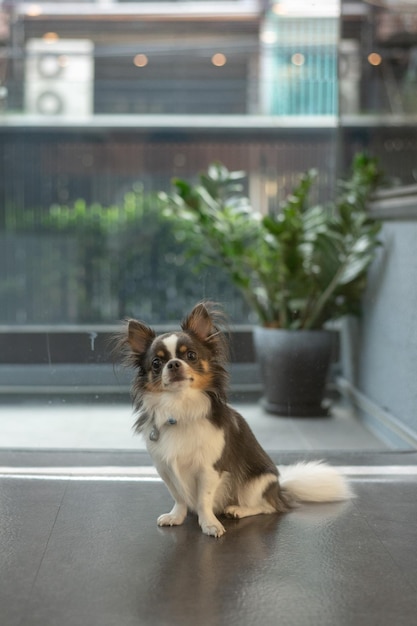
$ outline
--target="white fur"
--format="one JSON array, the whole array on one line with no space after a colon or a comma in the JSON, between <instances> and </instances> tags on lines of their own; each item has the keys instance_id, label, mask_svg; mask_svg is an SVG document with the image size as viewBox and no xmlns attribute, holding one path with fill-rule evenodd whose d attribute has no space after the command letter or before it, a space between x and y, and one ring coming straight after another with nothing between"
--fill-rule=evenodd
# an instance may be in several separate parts
<instances>
[{"instance_id":1,"label":"white fur","mask_svg":"<svg viewBox=\"0 0 417 626\"><path fill-rule=\"evenodd\" d=\"M212 467L220 457L224 446L224 435L222 430L216 428L207 420L202 420L192 425L183 422L172 426L167 424L160 429L160 436L158 441L154 442L148 439L147 444L156 466L164 472L170 472L171 480L182 499L191 510L198 511L199 489L203 481L207 481L206 476L214 473L219 481L218 474ZM212 491L212 484L209 489ZM210 479L213 484L214 479Z\"/></svg>"},{"instance_id":2,"label":"white fur","mask_svg":"<svg viewBox=\"0 0 417 626\"><path fill-rule=\"evenodd\" d=\"M176 350L178 342L178 336L174 333L164 339L163 342L167 350L170 354L172 358L176 358Z\"/></svg>"},{"instance_id":3,"label":"white fur","mask_svg":"<svg viewBox=\"0 0 417 626\"><path fill-rule=\"evenodd\" d=\"M353 495L347 482L337 469L326 464L321 461L315 461L311 462L302 462L289 466L280 467L280 483L295 499L306 502L329 502L349 499Z\"/></svg>"},{"instance_id":4,"label":"white fur","mask_svg":"<svg viewBox=\"0 0 417 626\"><path fill-rule=\"evenodd\" d=\"M207 417L211 407L209 398L198 389L194 389L189 386L189 381L185 380L175 386L172 391L166 391L158 393L145 392L143 396L143 410L147 413L153 416L155 425L159 428L166 423L170 417L174 418L178 423L195 423Z\"/></svg>"}]
</instances>

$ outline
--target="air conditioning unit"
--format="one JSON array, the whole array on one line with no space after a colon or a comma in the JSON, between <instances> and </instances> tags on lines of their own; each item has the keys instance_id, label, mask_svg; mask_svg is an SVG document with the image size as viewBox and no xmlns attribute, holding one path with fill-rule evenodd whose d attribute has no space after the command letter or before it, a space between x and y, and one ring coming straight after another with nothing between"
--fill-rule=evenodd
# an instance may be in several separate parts
<instances>
[{"instance_id":1,"label":"air conditioning unit","mask_svg":"<svg viewBox=\"0 0 417 626\"><path fill-rule=\"evenodd\" d=\"M93 111L93 83L94 75L93 44L90 40L80 39L59 39L55 40L31 39L27 41L26 50L25 77L25 109L27 113L46 115L80 117L90 115Z\"/></svg>"}]
</instances>

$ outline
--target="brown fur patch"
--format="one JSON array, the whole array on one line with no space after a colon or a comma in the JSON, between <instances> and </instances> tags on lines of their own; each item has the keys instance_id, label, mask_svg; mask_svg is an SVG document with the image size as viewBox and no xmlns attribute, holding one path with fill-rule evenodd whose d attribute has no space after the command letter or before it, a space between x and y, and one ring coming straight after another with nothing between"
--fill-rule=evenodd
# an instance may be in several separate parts
<instances>
[{"instance_id":1,"label":"brown fur patch","mask_svg":"<svg viewBox=\"0 0 417 626\"><path fill-rule=\"evenodd\" d=\"M278 480L277 482L273 482L267 487L262 495L265 500L279 513L285 513L291 509L291 502L285 495L279 484Z\"/></svg>"},{"instance_id":2,"label":"brown fur patch","mask_svg":"<svg viewBox=\"0 0 417 626\"><path fill-rule=\"evenodd\" d=\"M193 371L193 382L191 386L195 389L206 390L210 385L212 381L212 376L211 372L201 373Z\"/></svg>"}]
</instances>

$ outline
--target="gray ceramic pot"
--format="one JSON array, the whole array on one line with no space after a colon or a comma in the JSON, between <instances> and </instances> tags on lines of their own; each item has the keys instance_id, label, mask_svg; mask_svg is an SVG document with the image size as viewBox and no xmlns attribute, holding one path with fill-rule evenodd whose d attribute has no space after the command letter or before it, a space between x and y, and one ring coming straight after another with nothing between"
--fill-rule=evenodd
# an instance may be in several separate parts
<instances>
[{"instance_id":1,"label":"gray ceramic pot","mask_svg":"<svg viewBox=\"0 0 417 626\"><path fill-rule=\"evenodd\" d=\"M260 365L262 381L264 386L264 397L261 404L268 412L284 416L303 417L322 416L328 414L328 408L324 403L324 394L327 376L331 359L334 337L334 332L325 330L300 330L296 331L261 327L254 327L254 342L257 358Z\"/></svg>"}]
</instances>

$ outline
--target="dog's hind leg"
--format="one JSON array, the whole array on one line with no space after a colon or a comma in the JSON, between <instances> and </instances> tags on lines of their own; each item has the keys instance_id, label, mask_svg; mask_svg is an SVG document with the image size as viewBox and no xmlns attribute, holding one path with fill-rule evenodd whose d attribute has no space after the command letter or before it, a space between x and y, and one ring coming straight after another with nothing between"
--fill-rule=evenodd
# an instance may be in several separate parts
<instances>
[{"instance_id":1,"label":"dog's hind leg","mask_svg":"<svg viewBox=\"0 0 417 626\"><path fill-rule=\"evenodd\" d=\"M238 504L227 506L224 511L226 516L236 519L262 514L268 514L287 511L289 506L284 497L280 493L278 480L276 475L272 474L264 474L246 483L239 491L238 500Z\"/></svg>"},{"instance_id":2,"label":"dog's hind leg","mask_svg":"<svg viewBox=\"0 0 417 626\"><path fill-rule=\"evenodd\" d=\"M246 517L253 516L261 514L269 514L277 512L272 506L248 507L241 506L237 505L232 505L225 508L225 515L230 518L237 519L241 519Z\"/></svg>"}]
</instances>

